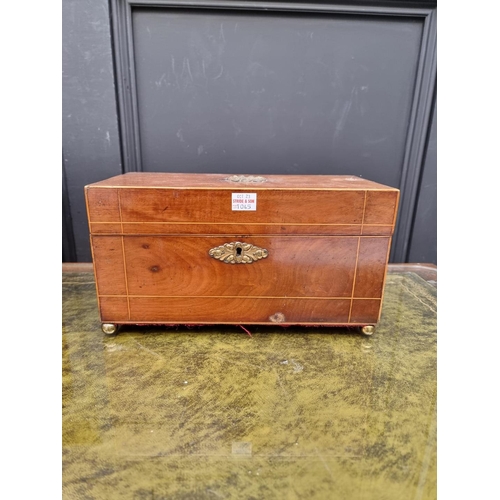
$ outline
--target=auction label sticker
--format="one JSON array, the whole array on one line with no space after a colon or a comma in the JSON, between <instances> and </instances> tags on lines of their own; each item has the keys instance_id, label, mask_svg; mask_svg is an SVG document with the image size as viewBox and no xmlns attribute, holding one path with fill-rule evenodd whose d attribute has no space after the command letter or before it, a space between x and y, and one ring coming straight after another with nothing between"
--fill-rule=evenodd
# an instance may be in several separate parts
<instances>
[{"instance_id":1,"label":"auction label sticker","mask_svg":"<svg viewBox=\"0 0 500 500\"><path fill-rule=\"evenodd\" d=\"M257 199L257 193L232 193L232 211L256 211Z\"/></svg>"}]
</instances>

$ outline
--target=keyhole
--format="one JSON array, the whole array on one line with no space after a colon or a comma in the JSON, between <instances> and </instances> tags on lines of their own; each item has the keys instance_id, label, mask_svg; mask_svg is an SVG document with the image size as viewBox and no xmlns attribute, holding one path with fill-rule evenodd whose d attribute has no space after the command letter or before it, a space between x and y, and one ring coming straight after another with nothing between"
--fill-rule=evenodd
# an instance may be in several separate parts
<instances>
[{"instance_id":1,"label":"keyhole","mask_svg":"<svg viewBox=\"0 0 500 500\"><path fill-rule=\"evenodd\" d=\"M237 256L241 256L242 251L241 247L237 247L236 250L236 254Z\"/></svg>"}]
</instances>

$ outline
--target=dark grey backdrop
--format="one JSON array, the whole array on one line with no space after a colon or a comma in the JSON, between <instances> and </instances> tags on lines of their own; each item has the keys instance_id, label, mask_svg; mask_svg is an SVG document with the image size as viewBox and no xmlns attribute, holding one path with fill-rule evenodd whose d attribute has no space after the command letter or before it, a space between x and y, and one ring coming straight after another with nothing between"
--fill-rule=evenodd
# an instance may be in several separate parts
<instances>
[{"instance_id":1,"label":"dark grey backdrop","mask_svg":"<svg viewBox=\"0 0 500 500\"><path fill-rule=\"evenodd\" d=\"M67 261L91 261L82 186L127 171L215 172L261 174L352 174L401 188L401 205L391 258L393 262L436 262L436 11L434 2L392 2L336 3L153 0L63 0L63 259Z\"/></svg>"}]
</instances>

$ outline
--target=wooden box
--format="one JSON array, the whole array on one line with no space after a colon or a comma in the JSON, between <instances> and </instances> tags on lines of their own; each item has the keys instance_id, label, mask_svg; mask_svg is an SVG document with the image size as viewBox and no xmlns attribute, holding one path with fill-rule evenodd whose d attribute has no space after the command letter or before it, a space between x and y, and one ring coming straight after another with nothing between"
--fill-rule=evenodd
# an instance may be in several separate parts
<instances>
[{"instance_id":1,"label":"wooden box","mask_svg":"<svg viewBox=\"0 0 500 500\"><path fill-rule=\"evenodd\" d=\"M255 324L359 326L368 334L379 321L389 252L396 217L399 195L397 189L352 176L275 175L261 176L235 176L218 174L129 173L86 186L85 191L100 317L105 333L113 333L119 324Z\"/></svg>"}]
</instances>

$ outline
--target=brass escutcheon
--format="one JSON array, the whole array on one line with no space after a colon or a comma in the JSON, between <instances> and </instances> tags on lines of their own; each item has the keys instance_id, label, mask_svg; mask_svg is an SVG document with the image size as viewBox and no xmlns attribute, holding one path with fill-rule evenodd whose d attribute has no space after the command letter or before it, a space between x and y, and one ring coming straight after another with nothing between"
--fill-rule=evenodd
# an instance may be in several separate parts
<instances>
[{"instance_id":1,"label":"brass escutcheon","mask_svg":"<svg viewBox=\"0 0 500 500\"><path fill-rule=\"evenodd\" d=\"M210 249L208 253L212 257L226 263L233 264L237 264L241 263L245 264L249 264L261 259L265 258L269 255L267 250L248 243L240 242L230 242L214 248Z\"/></svg>"}]
</instances>

